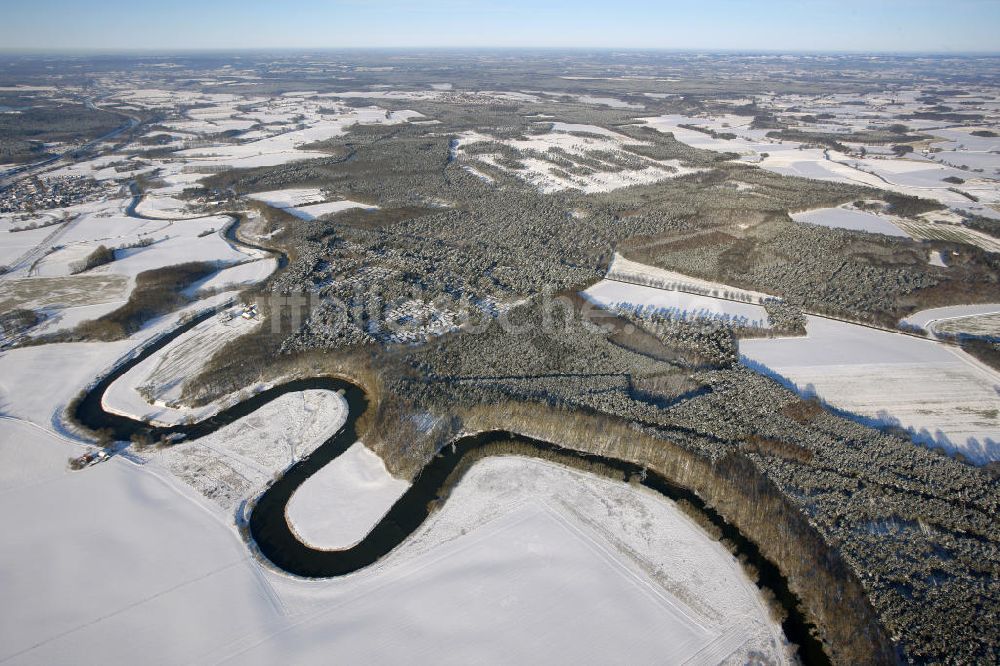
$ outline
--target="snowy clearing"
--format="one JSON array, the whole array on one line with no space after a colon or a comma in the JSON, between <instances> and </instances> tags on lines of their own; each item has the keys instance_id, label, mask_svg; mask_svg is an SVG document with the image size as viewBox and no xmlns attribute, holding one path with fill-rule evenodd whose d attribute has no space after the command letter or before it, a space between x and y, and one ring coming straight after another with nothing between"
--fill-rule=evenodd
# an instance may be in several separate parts
<instances>
[{"instance_id":1,"label":"snowy clearing","mask_svg":"<svg viewBox=\"0 0 1000 666\"><path fill-rule=\"evenodd\" d=\"M249 261L225 268L193 284L185 290L185 294L194 296L202 292L224 290L248 286L263 281L275 271L278 263L275 258L267 258Z\"/></svg>"},{"instance_id":2,"label":"snowy clearing","mask_svg":"<svg viewBox=\"0 0 1000 666\"><path fill-rule=\"evenodd\" d=\"M276 208L288 208L322 202L326 197L320 188L290 188L281 190L274 190L250 194L246 197L259 201Z\"/></svg>"},{"instance_id":3,"label":"snowy clearing","mask_svg":"<svg viewBox=\"0 0 1000 666\"><path fill-rule=\"evenodd\" d=\"M959 350L932 341L808 315L807 336L799 338L741 340L739 349L744 359L768 374L775 374L792 384L802 394L817 395L834 407L858 416L873 425L897 425L909 431L917 442L943 447L946 451L957 451L980 465L1000 458L1000 375Z\"/></svg>"},{"instance_id":4,"label":"snowy clearing","mask_svg":"<svg viewBox=\"0 0 1000 666\"><path fill-rule=\"evenodd\" d=\"M316 219L342 211L357 208L368 210L373 210L378 207L348 200L340 200L285 209L286 211L299 218L307 221Z\"/></svg>"},{"instance_id":5,"label":"snowy clearing","mask_svg":"<svg viewBox=\"0 0 1000 666\"><path fill-rule=\"evenodd\" d=\"M646 313L655 313L675 319L711 319L739 326L758 328L769 328L768 316L764 308L755 304L739 302L674 290L610 280L602 280L582 292L583 296L593 303L607 309L623 308L631 310L642 310Z\"/></svg>"},{"instance_id":6,"label":"snowy clearing","mask_svg":"<svg viewBox=\"0 0 1000 666\"><path fill-rule=\"evenodd\" d=\"M326 195L320 190L316 188L304 188L300 189L277 190L248 195L249 197L285 211L303 220L311 220L353 208L375 209L378 207L348 200L325 201Z\"/></svg>"},{"instance_id":7,"label":"snowy clearing","mask_svg":"<svg viewBox=\"0 0 1000 666\"><path fill-rule=\"evenodd\" d=\"M287 521L298 537L311 546L320 549L343 549L358 543L410 486L408 482L395 478L389 473L381 459L361 442L357 442L346 451L304 483L292 496L286 508Z\"/></svg>"},{"instance_id":8,"label":"snowy clearing","mask_svg":"<svg viewBox=\"0 0 1000 666\"><path fill-rule=\"evenodd\" d=\"M680 273L629 260L616 251L606 274L607 279L636 284L652 286L661 289L684 291L699 294L709 295L756 303L772 297L764 293L739 288L716 282L707 281Z\"/></svg>"},{"instance_id":9,"label":"snowy clearing","mask_svg":"<svg viewBox=\"0 0 1000 666\"><path fill-rule=\"evenodd\" d=\"M628 151L624 147L643 143L599 126L554 123L549 131L518 139L501 139L473 131L460 133L452 150L452 156L472 168L480 163L508 173L535 186L545 194L574 188L587 193L605 192L634 185L648 184L695 173L700 170L683 166L679 160L653 160ZM499 152L481 152L472 146L483 143L501 144L516 153L518 158L514 165Z\"/></svg>"},{"instance_id":10,"label":"snowy clearing","mask_svg":"<svg viewBox=\"0 0 1000 666\"><path fill-rule=\"evenodd\" d=\"M811 224L833 228L840 228L907 238L910 236L886 218L867 212L842 206L843 207L818 209L797 213L790 215L795 222Z\"/></svg>"}]
</instances>

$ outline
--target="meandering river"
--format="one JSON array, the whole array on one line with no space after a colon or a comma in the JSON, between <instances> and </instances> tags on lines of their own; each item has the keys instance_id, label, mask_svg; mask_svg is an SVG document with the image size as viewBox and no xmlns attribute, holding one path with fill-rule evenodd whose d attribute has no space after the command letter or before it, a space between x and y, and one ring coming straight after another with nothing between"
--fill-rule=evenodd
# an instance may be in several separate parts
<instances>
[{"instance_id":1,"label":"meandering river","mask_svg":"<svg viewBox=\"0 0 1000 666\"><path fill-rule=\"evenodd\" d=\"M359 440L355 425L370 405L364 389L345 379L326 377L293 380L261 392L198 423L162 427L104 410L102 400L109 387L129 370L216 313L209 311L178 325L93 384L75 407L74 418L92 430L108 430L116 440L127 440L139 433L155 439L165 436L186 440L201 438L249 414L285 393L314 389L341 391L349 409L345 425L310 455L291 466L254 503L249 519L249 532L253 545L272 565L293 575L316 578L345 575L371 565L397 547L425 521L433 505L446 489L446 481L467 455L494 443L516 439L522 448L558 460L581 459L598 463L623 475L641 479L641 484L673 500L686 500L703 512L735 546L737 551L758 569L760 585L770 589L788 614L782 625L787 638L798 645L800 656L806 664L826 664L830 662L812 631L813 627L799 612L799 603L776 565L764 558L757 547L691 491L673 484L663 476L630 462L581 452L507 431L493 431L459 437L428 462L407 490L361 542L344 550L318 550L300 541L286 521L286 507L293 493L308 479ZM233 243L243 243L237 237L238 218L225 234Z\"/></svg>"}]
</instances>

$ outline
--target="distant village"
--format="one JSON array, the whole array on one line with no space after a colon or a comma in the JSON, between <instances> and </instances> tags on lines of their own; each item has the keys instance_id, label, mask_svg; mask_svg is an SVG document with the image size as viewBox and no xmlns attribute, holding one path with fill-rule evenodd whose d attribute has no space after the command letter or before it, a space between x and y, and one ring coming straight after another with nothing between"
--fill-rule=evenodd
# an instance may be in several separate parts
<instances>
[{"instance_id":1,"label":"distant village","mask_svg":"<svg viewBox=\"0 0 1000 666\"><path fill-rule=\"evenodd\" d=\"M105 190L104 186L94 179L85 177L68 177L40 179L36 177L18 181L0 192L0 213L27 213L66 207L86 202Z\"/></svg>"}]
</instances>

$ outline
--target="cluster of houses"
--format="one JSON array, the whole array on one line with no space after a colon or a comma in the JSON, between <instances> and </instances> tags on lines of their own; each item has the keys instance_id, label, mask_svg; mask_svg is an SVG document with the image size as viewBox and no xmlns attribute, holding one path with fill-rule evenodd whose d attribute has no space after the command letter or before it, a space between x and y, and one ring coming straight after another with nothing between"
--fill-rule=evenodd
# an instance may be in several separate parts
<instances>
[{"instance_id":1,"label":"cluster of houses","mask_svg":"<svg viewBox=\"0 0 1000 666\"><path fill-rule=\"evenodd\" d=\"M242 312L240 316L245 319L250 320L257 319L259 315L256 303L243 303L242 306Z\"/></svg>"},{"instance_id":2,"label":"cluster of houses","mask_svg":"<svg viewBox=\"0 0 1000 666\"><path fill-rule=\"evenodd\" d=\"M54 209L78 204L88 200L100 186L94 179L83 177L67 177L42 180L37 178L29 178L19 181L0 192L0 213L12 213Z\"/></svg>"},{"instance_id":3,"label":"cluster of houses","mask_svg":"<svg viewBox=\"0 0 1000 666\"><path fill-rule=\"evenodd\" d=\"M232 320L237 316L247 320L255 320L259 318L259 313L257 305L254 303L242 303L240 306L240 311L238 316L231 310L225 310L219 314L219 319L225 322Z\"/></svg>"}]
</instances>

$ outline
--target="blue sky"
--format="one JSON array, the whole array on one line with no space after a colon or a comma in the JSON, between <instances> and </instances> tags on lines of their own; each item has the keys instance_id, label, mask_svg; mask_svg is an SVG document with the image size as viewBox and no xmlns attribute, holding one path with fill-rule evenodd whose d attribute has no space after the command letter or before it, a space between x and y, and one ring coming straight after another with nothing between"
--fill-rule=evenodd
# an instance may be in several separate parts
<instances>
[{"instance_id":1,"label":"blue sky","mask_svg":"<svg viewBox=\"0 0 1000 666\"><path fill-rule=\"evenodd\" d=\"M609 3L592 0L507 0L501 3L472 0L295 0L286 3L258 0L161 0L156 3L132 0L0 0L0 49L64 49L133 50L316 48L418 46L462 47L479 46L608 47L793 51L1000 52L1000 0L617 0Z\"/></svg>"}]
</instances>

